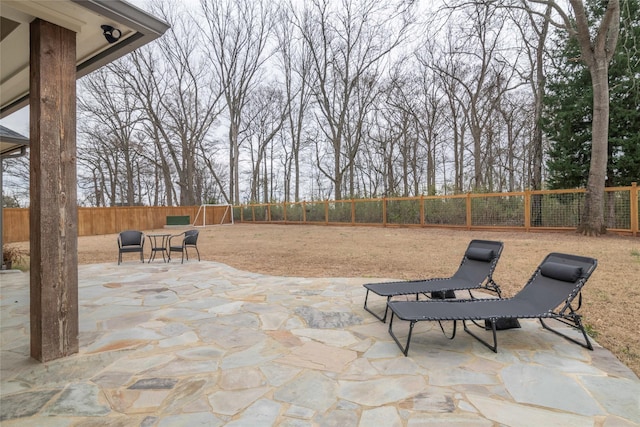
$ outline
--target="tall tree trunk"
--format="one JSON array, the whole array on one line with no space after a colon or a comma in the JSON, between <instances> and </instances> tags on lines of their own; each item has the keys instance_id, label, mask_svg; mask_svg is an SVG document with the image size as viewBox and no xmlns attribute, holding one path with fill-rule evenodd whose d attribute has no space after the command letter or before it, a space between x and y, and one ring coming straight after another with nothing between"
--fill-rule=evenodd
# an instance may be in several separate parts
<instances>
[{"instance_id":1,"label":"tall tree trunk","mask_svg":"<svg viewBox=\"0 0 640 427\"><path fill-rule=\"evenodd\" d=\"M608 155L609 102L608 67L608 58L601 58L590 70L593 88L593 113L591 158L585 198L585 202L580 225L578 231L586 235L597 235L606 233L606 227L604 215L604 190L605 186Z\"/></svg>"},{"instance_id":2,"label":"tall tree trunk","mask_svg":"<svg viewBox=\"0 0 640 427\"><path fill-rule=\"evenodd\" d=\"M538 40L536 52L535 78L532 83L534 91L534 122L531 153L531 163L532 167L531 176L531 190L542 190L543 146L543 134L541 125L543 109L543 101L546 91L546 77L544 72L543 55L549 27L552 7L547 4L541 30L538 33ZM534 226L542 226L542 195L536 194L532 196L531 207L531 224ZM529 15L532 22L534 24L533 16Z\"/></svg>"},{"instance_id":3,"label":"tall tree trunk","mask_svg":"<svg viewBox=\"0 0 640 427\"><path fill-rule=\"evenodd\" d=\"M586 63L591 76L593 91L592 151L583 212L578 232L587 235L599 235L606 232L606 227L604 215L604 193L608 156L609 102L608 69L609 63L614 54L617 43L620 25L620 5L619 0L608 0L606 10L592 41L585 8L582 0L569 0L575 13L575 29L573 34L577 39L581 48L582 60Z\"/></svg>"}]
</instances>

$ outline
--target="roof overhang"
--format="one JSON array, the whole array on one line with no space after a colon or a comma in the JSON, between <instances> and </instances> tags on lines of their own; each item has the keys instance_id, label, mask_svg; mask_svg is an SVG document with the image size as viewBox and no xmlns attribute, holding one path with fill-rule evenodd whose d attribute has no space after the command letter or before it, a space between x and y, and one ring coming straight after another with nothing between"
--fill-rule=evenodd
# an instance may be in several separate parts
<instances>
[{"instance_id":1,"label":"roof overhang","mask_svg":"<svg viewBox=\"0 0 640 427\"><path fill-rule=\"evenodd\" d=\"M169 25L125 1L115 0L1 0L0 5L1 28L0 35L0 118L19 110L29 103L29 49L30 22L38 18L71 30L77 33L76 52L77 79L119 58L159 37L168 29ZM116 41L108 42L103 33L102 25L108 25L120 31L121 35Z\"/></svg>"},{"instance_id":2,"label":"roof overhang","mask_svg":"<svg viewBox=\"0 0 640 427\"><path fill-rule=\"evenodd\" d=\"M1 125L0 126L0 158L11 156L20 152L24 153L29 144L29 138L28 138Z\"/></svg>"}]
</instances>

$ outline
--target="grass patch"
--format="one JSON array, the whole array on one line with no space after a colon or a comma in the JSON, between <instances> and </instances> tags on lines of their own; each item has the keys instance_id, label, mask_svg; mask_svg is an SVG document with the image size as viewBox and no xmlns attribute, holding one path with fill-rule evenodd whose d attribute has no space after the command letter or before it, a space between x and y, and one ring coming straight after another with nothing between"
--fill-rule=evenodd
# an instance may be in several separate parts
<instances>
[{"instance_id":1,"label":"grass patch","mask_svg":"<svg viewBox=\"0 0 640 427\"><path fill-rule=\"evenodd\" d=\"M597 339L599 335L599 332L595 330L595 328L590 324L586 323L582 326L584 326L585 331L589 337L594 338L592 339Z\"/></svg>"},{"instance_id":2,"label":"grass patch","mask_svg":"<svg viewBox=\"0 0 640 427\"><path fill-rule=\"evenodd\" d=\"M24 256L17 264L13 264L12 269L17 269L26 272L30 270L30 257L28 256Z\"/></svg>"},{"instance_id":3,"label":"grass patch","mask_svg":"<svg viewBox=\"0 0 640 427\"><path fill-rule=\"evenodd\" d=\"M633 350L628 346L625 347L621 349L621 353L628 357L629 359L636 360L634 361L640 360L640 355Z\"/></svg>"}]
</instances>

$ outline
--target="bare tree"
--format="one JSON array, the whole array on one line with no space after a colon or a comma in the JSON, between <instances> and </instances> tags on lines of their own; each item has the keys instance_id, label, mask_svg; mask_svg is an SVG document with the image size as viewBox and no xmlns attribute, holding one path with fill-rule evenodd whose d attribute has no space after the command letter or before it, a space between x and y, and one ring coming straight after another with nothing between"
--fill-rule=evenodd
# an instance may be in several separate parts
<instances>
[{"instance_id":1,"label":"bare tree","mask_svg":"<svg viewBox=\"0 0 640 427\"><path fill-rule=\"evenodd\" d=\"M305 125L310 104L312 99L311 86L315 83L311 81L312 59L311 52L308 45L302 42L301 37L295 25L292 25L294 6L290 3L287 8L280 8L276 34L278 39L278 55L280 59L280 67L283 74L286 97L288 117L287 129L289 134L288 138L281 138L284 155L282 159L284 168L284 200L289 201L291 197L291 188L293 184L295 201L300 201L301 177L301 152L305 147Z\"/></svg>"},{"instance_id":2,"label":"bare tree","mask_svg":"<svg viewBox=\"0 0 640 427\"><path fill-rule=\"evenodd\" d=\"M348 134L357 139L361 134L357 128L366 114L364 110L358 111L349 123L349 117L354 107L366 107L376 87L381 61L396 47L401 43L409 26L406 5L400 2L396 4L381 3L374 0L341 0L339 5L328 0L314 0L296 16L296 23L312 55L314 79L313 93L318 111L317 118L319 127L325 135L326 141L317 141L317 167L332 183L336 200L343 197L345 172L351 169L359 146L359 139L346 140ZM325 155L330 158L324 163Z\"/></svg>"},{"instance_id":3,"label":"bare tree","mask_svg":"<svg viewBox=\"0 0 640 427\"><path fill-rule=\"evenodd\" d=\"M229 144L229 203L238 203L240 198L239 189L239 166L240 146L239 133L243 119L243 110L247 103L249 95L259 80L261 68L270 55L267 48L269 37L273 28L273 14L270 3L264 0L200 0L205 23L202 25L211 64L218 80L222 86L229 120L228 140Z\"/></svg>"},{"instance_id":4,"label":"bare tree","mask_svg":"<svg viewBox=\"0 0 640 427\"><path fill-rule=\"evenodd\" d=\"M135 79L137 86L143 89L140 93L144 98L145 111L148 119L147 133L155 141L160 153L168 155L169 159L157 157L167 177L169 168L178 176L173 181L179 188L179 205L192 205L202 203L201 192L202 175L197 163L198 150L207 136L220 111L218 103L221 93L217 85L212 83L212 76L199 50L202 39L193 23L175 3L156 1L153 11L171 24L171 28L157 43L158 59L150 49L132 55L138 70L142 71L141 76Z\"/></svg>"},{"instance_id":5,"label":"bare tree","mask_svg":"<svg viewBox=\"0 0 640 427\"><path fill-rule=\"evenodd\" d=\"M141 203L141 194L137 182L142 160L140 146L134 137L135 125L140 122L139 106L130 88L122 80L114 79L106 67L87 76L80 82L82 95L79 100L78 106L81 118L78 131L82 136L79 146L79 163L89 166L89 171L97 202L112 205L120 204L133 205ZM113 67L119 67L125 61L117 61Z\"/></svg>"},{"instance_id":6,"label":"bare tree","mask_svg":"<svg viewBox=\"0 0 640 427\"><path fill-rule=\"evenodd\" d=\"M281 91L271 86L263 86L254 91L249 98L245 110L245 124L240 132L242 144L249 152L251 163L250 188L250 200L254 202L260 202L260 187L262 187L263 193L262 201L266 203L270 201L270 189L273 184L273 177L269 173L272 168L267 167L267 162L272 160L268 155L272 151L272 147L284 124L287 117L287 106Z\"/></svg>"},{"instance_id":7,"label":"bare tree","mask_svg":"<svg viewBox=\"0 0 640 427\"><path fill-rule=\"evenodd\" d=\"M457 54L456 37L449 31L446 36L444 46L438 46L428 43L422 50L417 52L418 61L424 68L433 70L435 77L442 92L447 113L443 118L446 125L442 137L446 141L444 149L453 154L453 193L459 193L465 190L465 169L470 166L467 161L467 133L470 103L464 82L468 77L469 70L463 57ZM443 169L446 168L445 161L446 156L443 155Z\"/></svg>"},{"instance_id":8,"label":"bare tree","mask_svg":"<svg viewBox=\"0 0 640 427\"><path fill-rule=\"evenodd\" d=\"M512 9L512 20L516 23L516 28L519 32L523 43L523 47L529 64L528 75L524 78L528 81L533 98L533 112L530 142L526 148L528 161L527 182L526 187L535 190L542 190L543 152L544 141L542 127L543 102L546 92L546 77L544 65L544 58L551 20L552 6L547 4L541 14L527 13L521 14L519 9ZM542 201L540 195L534 195L532 199L531 214L531 222L535 225L542 225Z\"/></svg>"}]
</instances>

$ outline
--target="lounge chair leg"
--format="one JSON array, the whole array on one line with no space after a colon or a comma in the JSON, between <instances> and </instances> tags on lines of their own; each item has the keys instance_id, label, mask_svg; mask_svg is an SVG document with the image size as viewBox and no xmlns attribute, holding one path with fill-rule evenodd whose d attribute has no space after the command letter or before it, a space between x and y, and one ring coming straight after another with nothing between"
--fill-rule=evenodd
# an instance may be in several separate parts
<instances>
[{"instance_id":1,"label":"lounge chair leg","mask_svg":"<svg viewBox=\"0 0 640 427\"><path fill-rule=\"evenodd\" d=\"M389 333L392 337L406 358L408 354L409 347L413 329L415 325L416 321L410 321L409 330L406 345L403 347L399 340L393 332L392 330L392 326L394 315L392 311L389 326Z\"/></svg>"},{"instance_id":2,"label":"lounge chair leg","mask_svg":"<svg viewBox=\"0 0 640 427\"><path fill-rule=\"evenodd\" d=\"M462 320L463 326L465 331L477 340L483 344L497 354L497 343L496 326L496 322L494 318L491 322L492 328L493 341L493 345L484 340L477 335L470 331L466 324L466 320Z\"/></svg>"},{"instance_id":3,"label":"lounge chair leg","mask_svg":"<svg viewBox=\"0 0 640 427\"><path fill-rule=\"evenodd\" d=\"M556 329L552 328L545 323L542 318L539 318L540 322L544 329L546 329L560 336L589 350L593 350L593 347L583 326L579 315L571 316L572 323L561 318L554 318L563 323L576 329L580 330L584 338L584 343L569 336L561 332Z\"/></svg>"},{"instance_id":4,"label":"lounge chair leg","mask_svg":"<svg viewBox=\"0 0 640 427\"><path fill-rule=\"evenodd\" d=\"M385 303L385 309L384 316L381 316L375 313L370 309L368 308L367 303L369 293L369 289L367 289L367 292L365 297L364 306L363 308L370 313L379 320L385 323L386 321L387 316L388 312L388 307ZM387 297L387 302L389 301L391 297Z\"/></svg>"},{"instance_id":5,"label":"lounge chair leg","mask_svg":"<svg viewBox=\"0 0 640 427\"><path fill-rule=\"evenodd\" d=\"M443 326L442 325L442 321L439 320L437 321L444 336L449 339L452 340L455 338L457 327L457 322L455 319L453 322L453 330L451 336L447 336Z\"/></svg>"}]
</instances>

